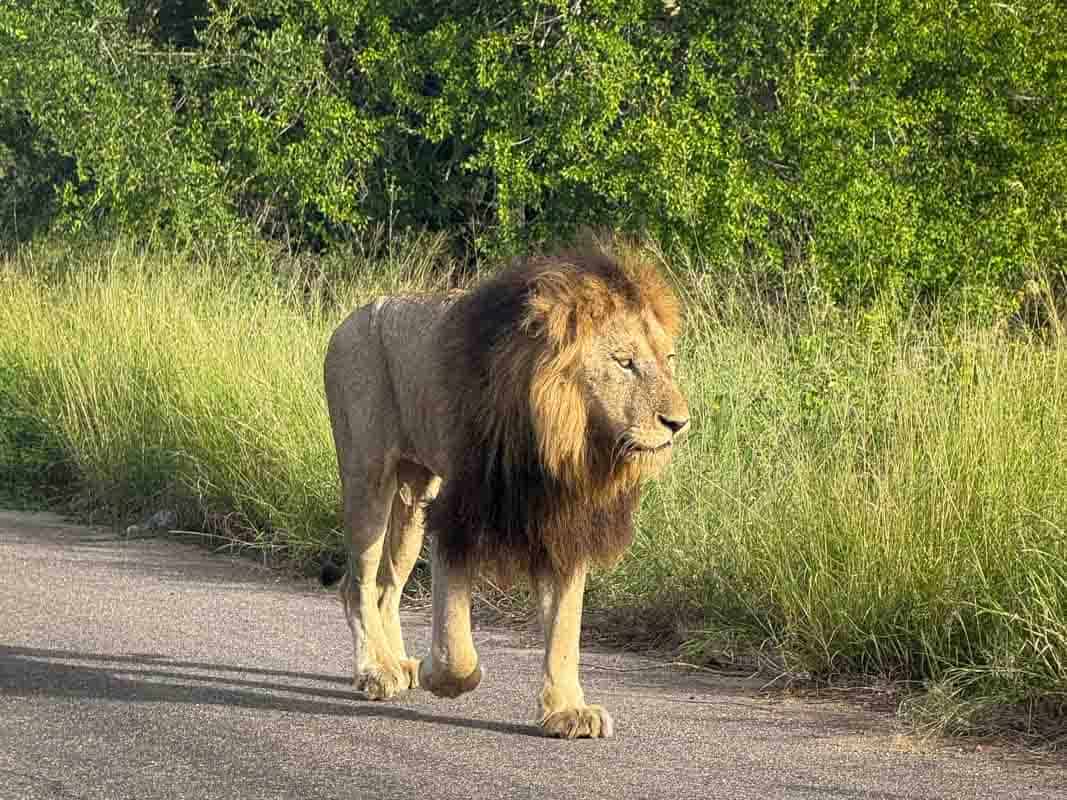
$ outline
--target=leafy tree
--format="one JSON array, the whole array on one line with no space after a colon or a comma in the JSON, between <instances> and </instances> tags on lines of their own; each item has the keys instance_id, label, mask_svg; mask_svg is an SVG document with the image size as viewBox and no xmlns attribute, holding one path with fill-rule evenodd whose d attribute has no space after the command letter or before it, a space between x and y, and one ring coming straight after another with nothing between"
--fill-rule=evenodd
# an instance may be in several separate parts
<instances>
[{"instance_id":1,"label":"leafy tree","mask_svg":"<svg viewBox=\"0 0 1067 800\"><path fill-rule=\"evenodd\" d=\"M242 225L304 246L325 247L360 235L368 224L448 230L478 253L557 238L587 224L642 231L701 250L712 266L746 261L783 276L803 270L838 295L896 289L939 292L958 286L1015 287L1031 269L1065 271L1067 171L1067 8L1054 0L863 1L859 0L577 0L427 3L410 0L137 0L30 0L0 11L0 150L9 178L0 197L2 212L74 226L98 219L129 229L159 228L184 237L216 235Z\"/></svg>"}]
</instances>

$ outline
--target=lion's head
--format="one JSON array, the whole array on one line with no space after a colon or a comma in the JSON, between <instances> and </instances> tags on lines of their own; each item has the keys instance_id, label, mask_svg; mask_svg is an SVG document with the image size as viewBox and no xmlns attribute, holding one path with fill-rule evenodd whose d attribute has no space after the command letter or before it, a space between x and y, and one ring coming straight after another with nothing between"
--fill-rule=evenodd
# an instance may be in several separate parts
<instances>
[{"instance_id":1,"label":"lion's head","mask_svg":"<svg viewBox=\"0 0 1067 800\"><path fill-rule=\"evenodd\" d=\"M601 492L618 492L656 471L669 460L674 438L688 427L688 405L674 382L674 341L680 325L677 298L655 270L643 262L618 260L601 253L539 261L528 267L529 296L520 334L496 354L501 363L525 362L524 380L496 386L496 410L509 414L509 407L526 405L537 440L537 450L545 469L571 489L594 497Z\"/></svg>"},{"instance_id":2,"label":"lion's head","mask_svg":"<svg viewBox=\"0 0 1067 800\"><path fill-rule=\"evenodd\" d=\"M499 566L564 569L576 560L608 561L616 558L631 540L630 517L641 479L657 472L669 461L673 445L688 426L689 409L674 380L674 341L681 323L677 297L653 266L635 257L592 249L530 260L502 272L456 302L445 321L444 370L458 423L451 447L452 473L430 511L429 522L456 558L490 560Z\"/></svg>"}]
</instances>

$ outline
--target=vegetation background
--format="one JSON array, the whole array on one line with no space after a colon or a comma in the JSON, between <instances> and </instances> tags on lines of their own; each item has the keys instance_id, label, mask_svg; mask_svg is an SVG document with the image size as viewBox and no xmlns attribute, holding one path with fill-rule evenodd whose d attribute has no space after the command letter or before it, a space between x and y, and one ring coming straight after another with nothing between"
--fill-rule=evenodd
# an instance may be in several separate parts
<instances>
[{"instance_id":1,"label":"vegetation background","mask_svg":"<svg viewBox=\"0 0 1067 800\"><path fill-rule=\"evenodd\" d=\"M0 10L0 139L8 175L0 201L0 221L9 237L26 238L57 224L77 228L102 220L144 233L157 228L186 241L210 240L243 229L313 250L361 239L370 224L448 232L466 256L480 256L554 239L590 224L646 233L699 252L701 266L720 270L740 263L781 276L809 276L835 295L883 290L987 292L987 286L1018 286L1032 270L1062 270L1067 242L1063 199L1067 192L1067 10L1056 0L887 0L595 0L426 3L401 0L80 0L26 0Z\"/></svg>"},{"instance_id":2,"label":"vegetation background","mask_svg":"<svg viewBox=\"0 0 1067 800\"><path fill-rule=\"evenodd\" d=\"M632 556L593 584L589 600L631 631L664 629L696 659L751 657L790 673L839 680L871 675L925 691L913 705L931 724L959 731L1011 726L1052 739L1067 735L1067 361L1062 335L1067 264L1067 7L1056 0L885 0L594 0L429 3L367 0L29 0L0 7L0 493L8 503L65 499L125 516L170 504L186 525L307 560L337 546L337 488L319 378L327 334L350 307L376 293L464 281L506 256L566 238L585 225L636 233L676 280L689 308L685 379L696 429L667 479L647 492Z\"/></svg>"}]
</instances>

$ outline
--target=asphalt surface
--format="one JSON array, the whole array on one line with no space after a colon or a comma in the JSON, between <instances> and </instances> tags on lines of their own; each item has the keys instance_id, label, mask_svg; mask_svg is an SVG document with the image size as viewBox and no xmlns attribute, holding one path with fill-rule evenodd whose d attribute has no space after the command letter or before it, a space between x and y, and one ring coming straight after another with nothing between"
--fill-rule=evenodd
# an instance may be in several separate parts
<instances>
[{"instance_id":1,"label":"asphalt surface","mask_svg":"<svg viewBox=\"0 0 1067 800\"><path fill-rule=\"evenodd\" d=\"M542 738L533 723L540 664L538 642L522 632L482 627L474 634L489 675L476 692L451 701L415 691L397 703L364 702L350 687L350 638L334 593L168 537L127 540L111 531L74 526L54 516L0 513L0 799L15 798L474 798L1067 798L1067 771L1060 762L1029 758L1015 751L977 752L973 745L925 744L903 733L893 718L843 705L786 701L758 694L751 681L679 672L650 659L602 650L582 652L586 697L611 709L618 727L613 740L567 742ZM424 653L429 636L426 614L412 613L405 620L410 650Z\"/></svg>"}]
</instances>

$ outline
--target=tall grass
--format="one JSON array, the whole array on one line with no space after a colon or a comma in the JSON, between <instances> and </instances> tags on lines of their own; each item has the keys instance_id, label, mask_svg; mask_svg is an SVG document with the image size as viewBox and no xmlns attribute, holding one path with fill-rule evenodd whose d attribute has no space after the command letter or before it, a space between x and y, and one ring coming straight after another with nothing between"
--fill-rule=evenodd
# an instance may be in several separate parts
<instances>
[{"instance_id":1,"label":"tall grass","mask_svg":"<svg viewBox=\"0 0 1067 800\"><path fill-rule=\"evenodd\" d=\"M790 669L829 676L863 673L924 683L938 702L936 721L956 727L980 724L1008 704L1063 715L1067 698L1067 350L1059 338L937 317L937 309L906 315L889 306L850 312L813 300L763 303L742 278L715 281L689 270L681 282L689 310L680 368L693 411L693 431L664 478L646 491L633 550L621 564L593 581L589 601L602 607L678 610L692 655L713 655L729 643L757 646ZM336 467L321 390L321 358L328 334L352 306L374 294L431 286L431 264L443 257L439 242L424 241L397 251L388 263L360 264L359 280L341 281L322 264L289 263L288 271L160 252L148 254L121 243L101 251L28 250L0 265L0 405L5 427L34 425L97 501L132 510L176 505L189 525L238 528L256 544L306 558L338 542ZM1 482L41 459L29 450L0 459Z\"/></svg>"},{"instance_id":2,"label":"tall grass","mask_svg":"<svg viewBox=\"0 0 1067 800\"><path fill-rule=\"evenodd\" d=\"M85 254L73 269L68 251L27 251L4 265L0 280L0 374L8 374L6 406L44 425L95 503L129 514L162 506L177 506L185 525L238 535L263 548L284 547L294 558L307 558L335 541L337 484L336 463L322 395L322 357L329 334L351 308L372 295L428 285L431 261L441 256L440 242L425 240L423 250L412 244L401 261L360 271L358 280L323 282L322 273L291 262L281 275L217 260L137 250L125 244Z\"/></svg>"},{"instance_id":3,"label":"tall grass","mask_svg":"<svg viewBox=\"0 0 1067 800\"><path fill-rule=\"evenodd\" d=\"M1034 724L1036 712L1067 734L1067 349L1055 336L936 318L937 308L909 316L894 314L892 306L851 313L809 302L797 313L752 303L752 291L730 300L727 286L689 282L691 331L683 361L694 414L693 434L664 480L647 494L632 556L595 586L602 602L696 610L701 628L689 632L689 651L707 656L732 641L760 642L790 669L826 676L860 673L916 681L958 701L941 705L934 721L961 729L988 724L995 712L1021 704L1034 713L1020 724Z\"/></svg>"}]
</instances>

